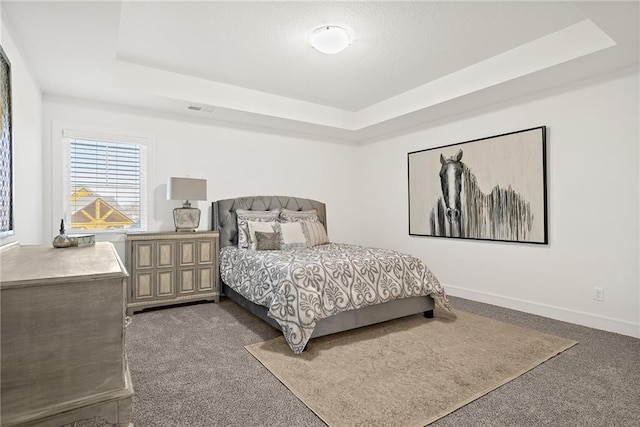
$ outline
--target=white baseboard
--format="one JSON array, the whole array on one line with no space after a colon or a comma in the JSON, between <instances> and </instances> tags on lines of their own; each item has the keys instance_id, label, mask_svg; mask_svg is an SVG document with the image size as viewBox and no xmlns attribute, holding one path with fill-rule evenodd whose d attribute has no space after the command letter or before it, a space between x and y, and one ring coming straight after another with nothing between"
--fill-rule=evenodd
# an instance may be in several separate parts
<instances>
[{"instance_id":1,"label":"white baseboard","mask_svg":"<svg viewBox=\"0 0 640 427\"><path fill-rule=\"evenodd\" d=\"M464 288L450 285L443 285L449 295L485 303L538 315L558 320L629 336L640 338L640 323L636 323L618 319L601 316L575 310L538 303Z\"/></svg>"}]
</instances>

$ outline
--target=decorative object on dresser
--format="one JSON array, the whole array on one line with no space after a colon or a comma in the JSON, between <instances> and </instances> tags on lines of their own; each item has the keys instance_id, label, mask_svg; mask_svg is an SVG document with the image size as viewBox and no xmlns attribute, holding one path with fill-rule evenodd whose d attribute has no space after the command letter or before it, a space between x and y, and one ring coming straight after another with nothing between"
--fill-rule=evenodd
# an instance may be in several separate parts
<instances>
[{"instance_id":1,"label":"decorative object on dresser","mask_svg":"<svg viewBox=\"0 0 640 427\"><path fill-rule=\"evenodd\" d=\"M103 241L94 245L61 251L49 246L22 246L16 243L2 248L0 260L2 274L0 282L2 352L1 357L1 417L3 426L59 426L87 419L102 418L112 425L125 427L129 425L131 414L131 400L134 393L125 354L125 285L127 273L112 244Z\"/></svg>"},{"instance_id":2,"label":"decorative object on dresser","mask_svg":"<svg viewBox=\"0 0 640 427\"><path fill-rule=\"evenodd\" d=\"M205 231L192 233L170 232L148 233L136 233L126 234L126 263L130 276L128 291L127 314L129 315L146 308L180 303L198 300L209 300L218 302L220 297L219 282L218 257L219 253L218 232Z\"/></svg>"},{"instance_id":3,"label":"decorative object on dresser","mask_svg":"<svg viewBox=\"0 0 640 427\"><path fill-rule=\"evenodd\" d=\"M54 248L80 247L95 244L95 234L70 235L66 235L64 224L64 220L62 218L60 228L60 234L54 237L52 244Z\"/></svg>"},{"instance_id":4,"label":"decorative object on dresser","mask_svg":"<svg viewBox=\"0 0 640 427\"><path fill-rule=\"evenodd\" d=\"M66 248L72 246L71 241L66 234L64 223L64 221L62 218L60 225L59 234L55 236L52 242L53 247L58 248Z\"/></svg>"},{"instance_id":5,"label":"decorative object on dresser","mask_svg":"<svg viewBox=\"0 0 640 427\"><path fill-rule=\"evenodd\" d=\"M71 242L71 247L79 247L91 245L95 244L95 234L79 234L77 235L70 235L68 236Z\"/></svg>"},{"instance_id":6,"label":"decorative object on dresser","mask_svg":"<svg viewBox=\"0 0 640 427\"><path fill-rule=\"evenodd\" d=\"M174 217L175 231L184 232L191 232L196 230L199 225L201 213L200 209L191 207L190 200L207 200L207 185L205 179L181 178L171 177L167 179L167 200L184 200L183 208L174 208Z\"/></svg>"}]
</instances>

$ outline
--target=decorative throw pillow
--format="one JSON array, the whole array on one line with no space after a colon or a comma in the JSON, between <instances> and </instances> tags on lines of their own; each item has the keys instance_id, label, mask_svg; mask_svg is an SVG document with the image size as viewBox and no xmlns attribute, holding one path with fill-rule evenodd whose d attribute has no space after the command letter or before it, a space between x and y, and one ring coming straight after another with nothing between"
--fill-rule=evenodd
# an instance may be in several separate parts
<instances>
[{"instance_id":1,"label":"decorative throw pillow","mask_svg":"<svg viewBox=\"0 0 640 427\"><path fill-rule=\"evenodd\" d=\"M249 247L250 240L248 227L247 223L249 220L254 221L276 221L279 216L279 210L267 211L259 211L240 209L236 210L238 233L238 247L245 249Z\"/></svg>"},{"instance_id":2,"label":"decorative throw pillow","mask_svg":"<svg viewBox=\"0 0 640 427\"><path fill-rule=\"evenodd\" d=\"M280 233L276 232L265 232L255 231L256 243L256 250L280 250Z\"/></svg>"},{"instance_id":3,"label":"decorative throw pillow","mask_svg":"<svg viewBox=\"0 0 640 427\"><path fill-rule=\"evenodd\" d=\"M319 221L318 215L316 209L300 211L296 211L285 209L284 208L280 214L280 220L283 222L291 222L307 220L310 221Z\"/></svg>"},{"instance_id":4,"label":"decorative throw pillow","mask_svg":"<svg viewBox=\"0 0 640 427\"><path fill-rule=\"evenodd\" d=\"M302 224L308 246L312 247L318 245L325 244L329 243L328 235L324 226L321 222L317 221L303 221Z\"/></svg>"},{"instance_id":5,"label":"decorative throw pillow","mask_svg":"<svg viewBox=\"0 0 640 427\"><path fill-rule=\"evenodd\" d=\"M268 232L273 233L276 225L276 220L270 221L247 221L249 232L249 248L255 250L257 242L256 239L256 232Z\"/></svg>"},{"instance_id":6,"label":"decorative throw pillow","mask_svg":"<svg viewBox=\"0 0 640 427\"><path fill-rule=\"evenodd\" d=\"M278 226L281 236L281 249L299 248L303 248L307 247L307 241L303 231L302 226L300 222L288 222L284 223L279 223Z\"/></svg>"}]
</instances>

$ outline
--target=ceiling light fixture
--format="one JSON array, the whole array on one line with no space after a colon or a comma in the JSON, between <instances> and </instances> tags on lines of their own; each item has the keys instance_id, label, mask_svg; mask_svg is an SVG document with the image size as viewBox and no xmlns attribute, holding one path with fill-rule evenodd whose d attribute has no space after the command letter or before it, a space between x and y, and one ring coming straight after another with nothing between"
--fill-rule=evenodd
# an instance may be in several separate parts
<instances>
[{"instance_id":1,"label":"ceiling light fixture","mask_svg":"<svg viewBox=\"0 0 640 427\"><path fill-rule=\"evenodd\" d=\"M323 26L313 31L309 39L312 46L319 51L326 54L335 54L340 52L346 48L351 44L351 38L348 32L343 28L336 26Z\"/></svg>"}]
</instances>

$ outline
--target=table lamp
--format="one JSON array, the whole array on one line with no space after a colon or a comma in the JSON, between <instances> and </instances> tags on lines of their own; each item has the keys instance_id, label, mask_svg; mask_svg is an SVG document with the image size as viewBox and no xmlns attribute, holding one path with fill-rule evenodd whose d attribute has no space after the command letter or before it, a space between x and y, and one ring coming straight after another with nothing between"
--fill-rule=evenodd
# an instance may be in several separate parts
<instances>
[{"instance_id":1,"label":"table lamp","mask_svg":"<svg viewBox=\"0 0 640 427\"><path fill-rule=\"evenodd\" d=\"M199 225L201 213L200 209L191 207L190 200L206 200L207 196L206 179L201 179L185 178L169 177L167 180L167 200L184 200L184 205L180 208L175 208L173 212L175 228L176 232L195 232Z\"/></svg>"}]
</instances>

